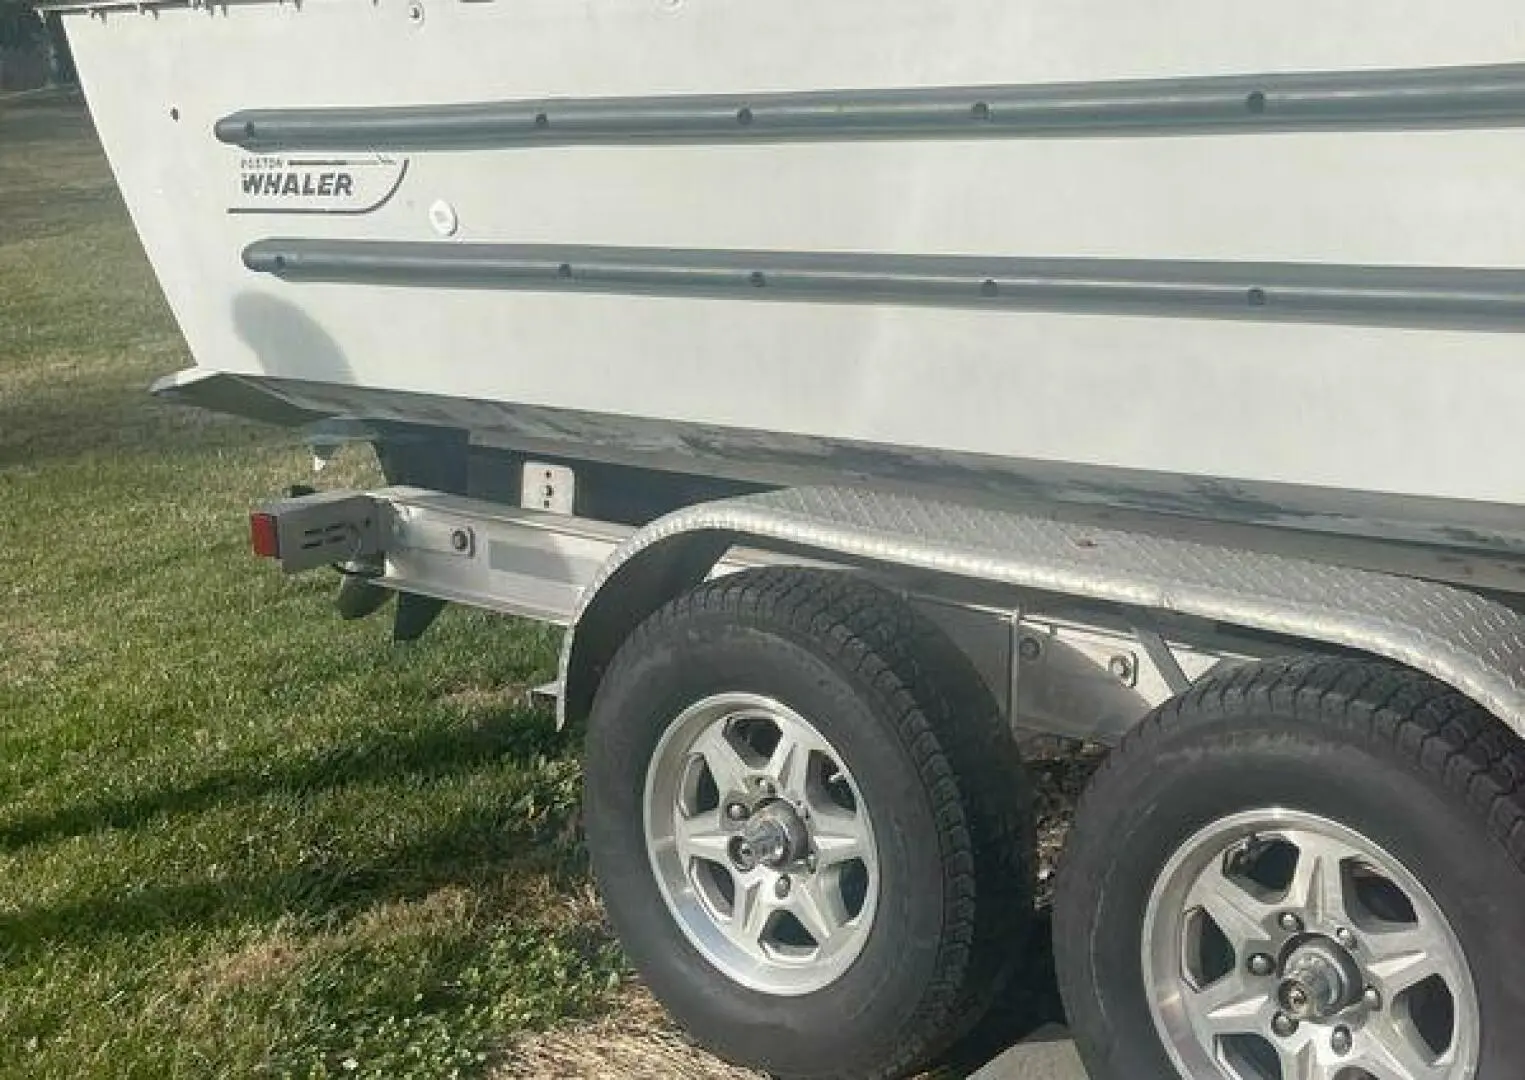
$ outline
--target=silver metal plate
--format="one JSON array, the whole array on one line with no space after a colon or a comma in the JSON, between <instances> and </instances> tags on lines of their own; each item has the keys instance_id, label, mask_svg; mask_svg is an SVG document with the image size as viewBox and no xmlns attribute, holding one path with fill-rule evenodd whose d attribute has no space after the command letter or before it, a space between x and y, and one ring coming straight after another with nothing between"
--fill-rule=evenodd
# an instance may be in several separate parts
<instances>
[{"instance_id":1,"label":"silver metal plate","mask_svg":"<svg viewBox=\"0 0 1525 1080\"><path fill-rule=\"evenodd\" d=\"M1520 732L1525 734L1525 619L1505 605L1471 592L1431 582L1180 540L1061 522L1004 511L889 493L832 487L791 489L688 507L652 524L623 543L583 595L563 655L562 676L571 692L578 621L599 589L625 564L655 546L695 533L726 533L740 543L773 542L826 555L932 571L1038 591L1214 620L1252 629L1372 652L1432 675L1473 698Z\"/></svg>"}]
</instances>

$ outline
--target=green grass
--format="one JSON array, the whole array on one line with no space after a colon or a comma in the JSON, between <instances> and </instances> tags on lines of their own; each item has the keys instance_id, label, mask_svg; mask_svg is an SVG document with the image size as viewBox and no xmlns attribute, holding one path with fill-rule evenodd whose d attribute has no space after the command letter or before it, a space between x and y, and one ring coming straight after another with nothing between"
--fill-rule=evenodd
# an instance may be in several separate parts
<instances>
[{"instance_id":1,"label":"green grass","mask_svg":"<svg viewBox=\"0 0 1525 1080\"><path fill-rule=\"evenodd\" d=\"M292 434L155 403L144 391L153 378L190 364L79 104L37 99L0 107L0 1077L467 1076L481 1074L515 1035L603 1008L623 969L591 893L576 840L577 758L523 691L551 671L555 641L545 630L453 610L419 644L393 646L386 617L344 624L331 611L331 576L286 577L246 553L247 506L308 475L307 456ZM369 483L371 466L356 449L340 460L338 482Z\"/></svg>"}]
</instances>

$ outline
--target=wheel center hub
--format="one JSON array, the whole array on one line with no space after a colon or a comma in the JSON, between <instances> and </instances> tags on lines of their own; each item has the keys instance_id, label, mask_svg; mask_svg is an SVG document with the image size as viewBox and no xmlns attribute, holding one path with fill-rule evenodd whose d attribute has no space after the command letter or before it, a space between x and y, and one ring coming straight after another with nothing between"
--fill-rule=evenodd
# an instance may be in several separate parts
<instances>
[{"instance_id":1,"label":"wheel center hub","mask_svg":"<svg viewBox=\"0 0 1525 1080\"><path fill-rule=\"evenodd\" d=\"M809 835L803 820L792 806L784 800L772 800L763 804L746 822L733 845L732 858L739 869L748 870L760 865L779 870L803 858L809 853Z\"/></svg>"},{"instance_id":2,"label":"wheel center hub","mask_svg":"<svg viewBox=\"0 0 1525 1080\"><path fill-rule=\"evenodd\" d=\"M1332 940L1320 937L1309 940L1293 950L1283 966L1283 978L1277 989L1278 1004L1286 1014L1300 1021L1317 1021L1331 1018L1360 1000L1363 984L1359 967L1349 952Z\"/></svg>"}]
</instances>

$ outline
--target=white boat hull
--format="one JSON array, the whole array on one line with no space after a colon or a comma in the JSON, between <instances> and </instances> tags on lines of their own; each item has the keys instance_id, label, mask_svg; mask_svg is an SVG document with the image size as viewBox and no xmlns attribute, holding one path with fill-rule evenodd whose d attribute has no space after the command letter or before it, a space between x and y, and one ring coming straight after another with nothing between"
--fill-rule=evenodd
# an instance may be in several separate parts
<instances>
[{"instance_id":1,"label":"white boat hull","mask_svg":"<svg viewBox=\"0 0 1525 1080\"><path fill-rule=\"evenodd\" d=\"M1041 4L988 0L503 0L312 1L72 10L66 21L100 131L145 244L199 365L173 385L190 400L243 401L208 381L227 376L301 408L291 417L346 416L465 427L476 441L777 481L814 473L938 483L1253 519L1395 521L1433 541L1516 547L1525 533L1519 409L1525 401L1525 101L1525 22L1513 2L1297 1L1251 8L1199 0ZM790 129L788 93L836 94L812 114L818 130ZM1035 86L1058 101L1037 129L1009 120ZM470 109L498 109L512 127L448 128ZM1184 99L1217 86L1232 108L1203 117ZM889 116L883 101L927 105L929 120ZM832 274L810 276L822 253L843 256Z\"/></svg>"}]
</instances>

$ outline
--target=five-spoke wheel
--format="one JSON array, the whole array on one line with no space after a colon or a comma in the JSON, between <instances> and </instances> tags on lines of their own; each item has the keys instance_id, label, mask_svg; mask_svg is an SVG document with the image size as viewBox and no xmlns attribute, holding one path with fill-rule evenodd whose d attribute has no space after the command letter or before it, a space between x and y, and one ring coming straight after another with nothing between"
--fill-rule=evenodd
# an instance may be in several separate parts
<instances>
[{"instance_id":1,"label":"five-spoke wheel","mask_svg":"<svg viewBox=\"0 0 1525 1080\"><path fill-rule=\"evenodd\" d=\"M1210 824L1182 845L1156 882L1144 920L1143 955L1150 1009L1172 1060L1184 1076L1209 1076L1224 1068L1241 1080L1438 1080L1475 1074L1480 1040L1474 981L1454 932L1429 892L1394 856L1369 839L1333 821L1303 812L1271 809L1240 813Z\"/></svg>"},{"instance_id":2,"label":"five-spoke wheel","mask_svg":"<svg viewBox=\"0 0 1525 1080\"><path fill-rule=\"evenodd\" d=\"M864 580L840 573L783 569L736 574L703 585L652 616L627 640L600 684L587 733L584 810L589 850L608 911L629 957L657 996L695 1038L724 1056L785 1077L897 1078L916 1074L935 1062L978 1019L1016 960L1031 907L1033 817L1015 742L982 679L940 630L903 600Z\"/></svg>"},{"instance_id":3,"label":"five-spoke wheel","mask_svg":"<svg viewBox=\"0 0 1525 1080\"><path fill-rule=\"evenodd\" d=\"M666 903L692 945L741 985L776 994L805 994L829 984L857 959L871 931L880 883L872 820L840 753L806 719L778 701L749 693L717 693L688 707L667 729L647 769L644 824L651 862Z\"/></svg>"},{"instance_id":4,"label":"five-spoke wheel","mask_svg":"<svg viewBox=\"0 0 1525 1080\"><path fill-rule=\"evenodd\" d=\"M1065 855L1056 902L1056 955L1065 1001L1091 1080L1513 1080L1525 1060L1525 986L1515 973L1525 943L1525 879L1514 838L1525 832L1525 757L1513 736L1470 700L1431 679L1375 661L1338 658L1271 662L1225 671L1164 706L1115 751L1082 799Z\"/></svg>"}]
</instances>

